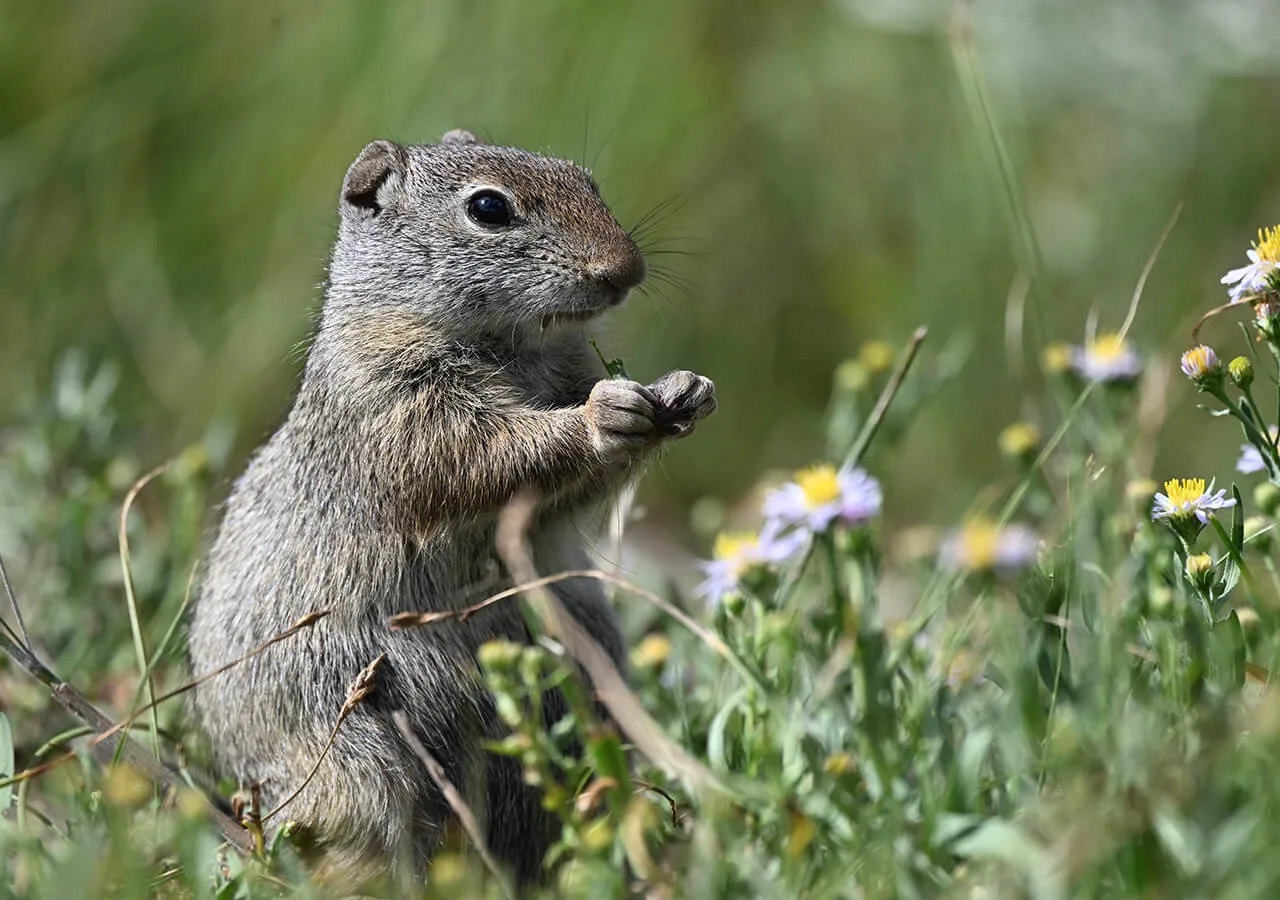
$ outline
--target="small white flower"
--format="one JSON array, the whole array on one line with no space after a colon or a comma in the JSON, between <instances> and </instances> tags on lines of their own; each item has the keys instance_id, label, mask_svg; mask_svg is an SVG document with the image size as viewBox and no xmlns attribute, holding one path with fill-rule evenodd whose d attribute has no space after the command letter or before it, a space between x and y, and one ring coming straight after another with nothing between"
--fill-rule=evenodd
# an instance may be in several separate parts
<instances>
[{"instance_id":1,"label":"small white flower","mask_svg":"<svg viewBox=\"0 0 1280 900\"><path fill-rule=\"evenodd\" d=\"M1180 365L1181 370L1188 378L1198 381L1219 372L1221 364L1213 349L1204 345L1198 345L1182 354Z\"/></svg>"},{"instance_id":2,"label":"small white flower","mask_svg":"<svg viewBox=\"0 0 1280 900\"><path fill-rule=\"evenodd\" d=\"M1236 465L1237 471L1243 474L1250 474L1266 470L1266 463L1259 449L1251 444L1244 444L1241 448L1241 454ZM1273 443L1280 442L1280 429L1273 425L1268 428L1270 437Z\"/></svg>"},{"instance_id":3,"label":"small white flower","mask_svg":"<svg viewBox=\"0 0 1280 900\"><path fill-rule=\"evenodd\" d=\"M762 512L766 519L778 533L789 528L815 533L825 531L836 519L848 525L862 524L879 513L882 505L882 493L879 483L860 468L845 468L838 471L831 465L815 465L796 474L796 479L772 491L765 498Z\"/></svg>"},{"instance_id":4,"label":"small white flower","mask_svg":"<svg viewBox=\"0 0 1280 900\"><path fill-rule=\"evenodd\" d=\"M1106 382L1127 381L1136 377L1142 370L1142 359L1119 334L1103 334L1089 341L1082 347L1073 347L1071 351L1071 366L1081 376L1089 381Z\"/></svg>"},{"instance_id":5,"label":"small white flower","mask_svg":"<svg viewBox=\"0 0 1280 900\"><path fill-rule=\"evenodd\" d=\"M1280 265L1280 225L1264 229L1259 229L1258 239L1246 253L1251 263L1247 266L1231 270L1222 277L1221 283L1229 286L1229 293L1232 304L1269 290L1269 278Z\"/></svg>"},{"instance_id":6,"label":"small white flower","mask_svg":"<svg viewBox=\"0 0 1280 900\"><path fill-rule=\"evenodd\" d=\"M945 540L940 549L941 562L948 568L959 571L976 572L994 571L1004 575L1028 566L1035 559L1039 544L1037 535L1027 526L1015 523L1001 527L987 518L973 518Z\"/></svg>"},{"instance_id":7,"label":"small white flower","mask_svg":"<svg viewBox=\"0 0 1280 900\"><path fill-rule=\"evenodd\" d=\"M1172 479L1164 482L1164 492L1155 495L1152 513L1152 520L1187 520L1193 517L1203 524L1207 524L1212 512L1234 506L1236 502L1233 498L1227 498L1225 490L1214 491L1214 482L1210 482L1207 487L1204 479Z\"/></svg>"},{"instance_id":8,"label":"small white flower","mask_svg":"<svg viewBox=\"0 0 1280 900\"><path fill-rule=\"evenodd\" d=\"M712 605L718 605L726 597L741 591L743 579L754 569L783 562L797 552L806 537L802 534L780 536L775 529L767 526L758 534L749 532L737 533L723 533L717 536L712 559L698 564L705 578L694 590L694 595L702 598Z\"/></svg>"}]
</instances>

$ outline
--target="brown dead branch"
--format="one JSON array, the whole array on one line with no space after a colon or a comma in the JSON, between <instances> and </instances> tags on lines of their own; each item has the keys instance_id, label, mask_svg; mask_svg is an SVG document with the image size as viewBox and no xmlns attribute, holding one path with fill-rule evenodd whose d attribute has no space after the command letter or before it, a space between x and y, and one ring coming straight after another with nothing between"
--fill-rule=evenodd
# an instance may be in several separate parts
<instances>
[{"instance_id":1,"label":"brown dead branch","mask_svg":"<svg viewBox=\"0 0 1280 900\"><path fill-rule=\"evenodd\" d=\"M403 710L397 710L392 715L395 724L412 751L423 763L430 777L440 790L472 842L482 860L498 882L506 898L514 898L515 894L490 851L475 815L457 789L449 780L443 767L427 749L414 732Z\"/></svg>"}]
</instances>

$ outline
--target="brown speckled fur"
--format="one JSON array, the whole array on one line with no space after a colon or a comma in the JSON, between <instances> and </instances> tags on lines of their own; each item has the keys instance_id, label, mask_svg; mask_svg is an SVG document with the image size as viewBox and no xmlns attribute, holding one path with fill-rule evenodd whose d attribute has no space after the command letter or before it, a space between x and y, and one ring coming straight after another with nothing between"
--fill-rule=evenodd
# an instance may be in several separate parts
<instances>
[{"instance_id":1,"label":"brown speckled fur","mask_svg":"<svg viewBox=\"0 0 1280 900\"><path fill-rule=\"evenodd\" d=\"M397 860L420 874L438 845L450 811L390 719L401 708L456 785L474 790L493 850L523 883L539 878L542 856L557 830L512 762L483 754L479 741L502 733L489 697L476 678L475 649L489 638L529 639L518 605L500 603L469 619L392 633L384 623L394 613L462 607L508 585L492 549L496 514L517 491L534 486L544 502L529 541L541 572L590 566L583 539L607 501L665 439L686 435L715 405L712 383L690 372L674 372L648 386L604 379L583 330L588 319L619 302L645 277L642 255L608 210L588 174L573 163L482 143L453 131L437 145L401 146L380 140L366 147L347 172L322 318L292 410L236 483L203 573L188 642L194 671L204 673L238 657L312 610L333 609L332 616L197 689L194 704L222 765L243 784L259 783L268 809L299 784L326 742L352 678L379 653L387 654L374 693L348 718L314 780L276 821L296 820L316 837L330 869L368 874ZM625 652L616 620L597 583L577 580L554 587L572 612L622 666ZM500 190L515 207L511 227L486 227L467 217L466 200L478 189Z\"/></svg>"}]
</instances>

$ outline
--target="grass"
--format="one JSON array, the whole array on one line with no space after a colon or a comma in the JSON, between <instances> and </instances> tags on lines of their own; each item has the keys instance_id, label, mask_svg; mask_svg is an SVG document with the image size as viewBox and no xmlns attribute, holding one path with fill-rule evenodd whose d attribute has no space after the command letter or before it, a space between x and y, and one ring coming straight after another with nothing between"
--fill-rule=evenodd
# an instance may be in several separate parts
<instances>
[{"instance_id":1,"label":"grass","mask_svg":"<svg viewBox=\"0 0 1280 900\"><path fill-rule=\"evenodd\" d=\"M655 896L1274 896L1280 872L1273 848L1280 798L1273 774L1280 745L1280 703L1269 686L1280 655L1280 582L1272 541L1280 489L1265 479L1251 491L1230 486L1214 515L1152 519L1154 486L1138 468L1147 398L1169 361L1137 355L1129 376L1089 381L1074 366L1047 371L1043 396L1028 398L1037 422L1004 442L1006 471L957 527L886 531L877 516L832 520L780 555L748 556L750 543L720 542L721 581L709 606L636 587L608 573L570 573L607 580L621 605L651 606L645 633L634 635L630 687L616 686L564 624L518 558L508 566L531 577L524 593L488 601L530 603L546 631L534 646L485 645L479 660L511 735L490 749L518 757L564 825L553 855L558 896L620 896L637 887ZM272 840L251 826L247 850L233 849L208 818L203 748L172 692L185 678L174 652L211 458L194 447L143 491L122 490L121 471L137 472L114 430L104 378L73 362L63 367L55 396L10 433L5 487L20 509L35 510L8 565L29 567L92 598L112 552L100 535L117 516L137 615L139 660L127 609L100 610L98 639L83 641L66 605L25 607L23 619L41 658L129 725L141 754L90 755L91 729L68 729L45 691L14 666L1 673L0 764L25 773L0 785L6 887L22 896L328 897L333 887L309 877L287 827ZM911 420L950 372L920 336L896 355L870 351L838 373L831 402L832 441L848 448L835 464L800 475L791 490L816 501L840 494L835 468L857 465L868 448L912 440ZM1280 345L1265 306L1239 348L1254 355L1229 367L1202 354L1192 374L1220 428L1234 418L1272 472L1280 468L1257 397L1275 388ZM510 889L469 827L436 860L428 886L374 885L377 896L504 896ZM569 662L585 661L618 725L602 724ZM536 697L553 683L567 692L571 713L558 723L542 722ZM154 740L170 770L162 790L142 766ZM1204 502L1202 487L1163 489L1173 501ZM1092 350L1112 363L1136 346L1100 343ZM162 699L156 708L136 701L151 676ZM343 710L378 689L372 669ZM15 619L6 644L29 646ZM431 628L434 620L402 619L395 627ZM760 517L721 527L759 527Z\"/></svg>"},{"instance_id":2,"label":"grass","mask_svg":"<svg viewBox=\"0 0 1280 900\"><path fill-rule=\"evenodd\" d=\"M1270 197L1276 136L1256 115L1273 86L1264 53L1203 54L1199 13L1134 1L1120 20L1098 1L1074 13L972 6L969 18L876 30L859 19L881 3L741 15L737 5L657 3L635 16L572 0L482 14L459 2L316 18L311 7L162 10L151 0L128 0L104 26L26 9L4 33L0 200L6 279L0 545L24 615L0 615L0 776L0 838L0 893L26 897L335 897L342 892L309 876L289 828L269 838L251 801L242 827L210 811L209 751L183 709L182 627L196 562L219 490L289 389L279 349L299 336L327 234L333 178L371 134L426 141L449 127L491 128L493 138L588 158L627 223L654 209L670 279L683 284L695 256L716 261L693 294L631 308L633 328L671 337L627 348L636 371L688 365L714 374L723 394L720 424L676 452L652 499L669 513L824 442L830 466L859 462L885 485L881 515L825 527L788 554L745 556L763 521L760 499L783 480L768 474L741 503L698 502L688 531L717 542L735 586L709 602L671 586L606 579L631 627L631 678L606 698L620 727L603 727L569 663L584 654L533 581L499 602L528 603L547 631L534 647L486 646L480 663L511 733L491 750L518 757L563 823L554 895L687 897L1273 897L1278 888L1280 705L1271 686L1280 652L1280 580L1272 540L1280 503L1280 459L1265 435L1280 374L1280 329L1264 315L1217 349L1250 362L1196 376L1208 417L1170 400L1171 348L1219 290L1213 271ZM1022 356L1096 328L1095 297L1109 296L1182 198L1186 209L1156 272L1150 255L1120 333L1140 356L1141 376L1089 382L1053 352L1038 375ZM1210 520L1152 521L1153 474L1171 458L1222 471L1241 432L1263 460ZM459 809L460 828L422 886L373 885L375 896L503 897L509 891ZM904 334L918 318L933 328L928 345L868 343L830 374L855 333ZM18 377L91 331L107 334L86 353L63 353L50 384L33 389ZM537 696L549 683L568 691L572 713L558 724L539 720ZM991 363L1003 296L1006 372ZM504 66L475 66L476 46L504 47ZM156 446L175 457L143 487ZM998 458L989 435L1019 417ZM1135 318L1148 274L1159 302ZM823 436L813 400L831 383ZM343 706L377 689L374 669ZM228 409L242 428L206 427Z\"/></svg>"}]
</instances>

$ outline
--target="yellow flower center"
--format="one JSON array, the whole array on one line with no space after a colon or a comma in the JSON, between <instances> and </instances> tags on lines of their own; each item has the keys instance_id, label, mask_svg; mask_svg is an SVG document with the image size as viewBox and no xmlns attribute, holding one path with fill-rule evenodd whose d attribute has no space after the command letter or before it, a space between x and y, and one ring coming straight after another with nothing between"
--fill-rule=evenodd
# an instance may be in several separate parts
<instances>
[{"instance_id":1,"label":"yellow flower center","mask_svg":"<svg viewBox=\"0 0 1280 900\"><path fill-rule=\"evenodd\" d=\"M1280 264L1280 226L1273 226L1265 229L1259 229L1257 241L1253 243L1253 247L1260 260L1273 263Z\"/></svg>"},{"instance_id":2,"label":"yellow flower center","mask_svg":"<svg viewBox=\"0 0 1280 900\"><path fill-rule=\"evenodd\" d=\"M1172 479L1164 482L1164 492L1172 505L1180 507L1190 504L1203 495L1206 489L1206 483L1204 479Z\"/></svg>"},{"instance_id":3,"label":"yellow flower center","mask_svg":"<svg viewBox=\"0 0 1280 900\"><path fill-rule=\"evenodd\" d=\"M717 535L713 549L714 559L737 562L739 566L745 565L748 551L756 545L757 537L753 532L728 532Z\"/></svg>"},{"instance_id":4,"label":"yellow flower center","mask_svg":"<svg viewBox=\"0 0 1280 900\"><path fill-rule=\"evenodd\" d=\"M1071 365L1071 349L1066 343L1054 343L1046 347L1042 353L1042 366L1047 373L1060 373L1066 371Z\"/></svg>"},{"instance_id":5,"label":"yellow flower center","mask_svg":"<svg viewBox=\"0 0 1280 900\"><path fill-rule=\"evenodd\" d=\"M969 521L962 527L958 537L960 562L966 568L973 571L985 570L994 567L998 557L1000 534L999 530L994 523L986 519L975 519Z\"/></svg>"},{"instance_id":6,"label":"yellow flower center","mask_svg":"<svg viewBox=\"0 0 1280 900\"><path fill-rule=\"evenodd\" d=\"M798 472L796 476L796 482L803 492L806 505L811 508L819 507L840 497L840 487L836 470L831 465L819 464Z\"/></svg>"},{"instance_id":7,"label":"yellow flower center","mask_svg":"<svg viewBox=\"0 0 1280 900\"><path fill-rule=\"evenodd\" d=\"M1088 344L1087 351L1090 356L1099 361L1112 361L1117 360L1124 356L1128 349L1126 342L1119 334L1108 333L1096 337Z\"/></svg>"},{"instance_id":8,"label":"yellow flower center","mask_svg":"<svg viewBox=\"0 0 1280 900\"><path fill-rule=\"evenodd\" d=\"M1034 425L1024 422L1020 422L1009 426L1000 433L998 443L1001 450L1008 457L1022 457L1033 452L1038 448L1040 441L1040 434Z\"/></svg>"},{"instance_id":9,"label":"yellow flower center","mask_svg":"<svg viewBox=\"0 0 1280 900\"><path fill-rule=\"evenodd\" d=\"M1210 370L1212 366L1211 349L1203 345L1199 345L1185 352L1182 357L1183 364L1193 377L1202 376Z\"/></svg>"},{"instance_id":10,"label":"yellow flower center","mask_svg":"<svg viewBox=\"0 0 1280 900\"><path fill-rule=\"evenodd\" d=\"M882 341L871 341L862 345L859 350L858 360L867 371L873 375L883 373L891 367L894 359L894 350L890 345Z\"/></svg>"}]
</instances>

